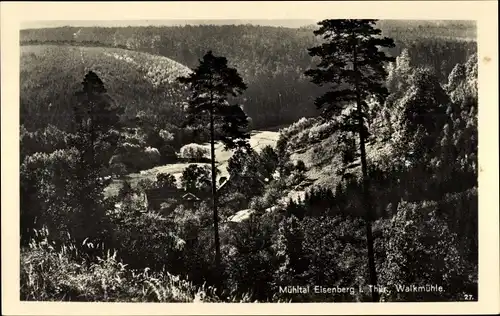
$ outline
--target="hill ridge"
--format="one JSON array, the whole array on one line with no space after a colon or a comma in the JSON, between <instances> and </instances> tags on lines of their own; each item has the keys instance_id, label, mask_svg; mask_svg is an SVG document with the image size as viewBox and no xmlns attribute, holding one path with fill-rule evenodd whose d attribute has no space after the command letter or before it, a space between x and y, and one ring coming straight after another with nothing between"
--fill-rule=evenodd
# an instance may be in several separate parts
<instances>
[{"instance_id":1,"label":"hill ridge","mask_svg":"<svg viewBox=\"0 0 500 316\"><path fill-rule=\"evenodd\" d=\"M135 115L138 111L143 110L163 108L175 112L175 105L182 100L183 92L175 80L178 76L190 74L191 70L186 66L168 57L142 52L137 52L115 48L87 46L33 45L22 45L21 49L20 78L22 122L29 130L52 124L65 130L65 119L71 111L74 92L78 90L85 72L91 70L97 73L103 81L110 95L126 108L126 113L129 117ZM53 117L39 115L40 111L48 111L52 111ZM44 107L50 103L50 109ZM52 87L49 91L44 87Z\"/></svg>"}]
</instances>

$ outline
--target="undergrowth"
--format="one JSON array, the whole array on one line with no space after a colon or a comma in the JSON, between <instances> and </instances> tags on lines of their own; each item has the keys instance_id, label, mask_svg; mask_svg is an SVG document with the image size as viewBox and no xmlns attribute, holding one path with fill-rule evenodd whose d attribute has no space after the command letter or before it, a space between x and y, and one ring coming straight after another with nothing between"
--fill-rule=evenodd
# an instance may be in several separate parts
<instances>
[{"instance_id":1,"label":"undergrowth","mask_svg":"<svg viewBox=\"0 0 500 316\"><path fill-rule=\"evenodd\" d=\"M49 239L49 231L45 228L36 232L34 237L31 241L29 247L21 250L20 270L21 274L21 300L38 301L89 301L112 302L213 302L220 301L215 294L215 288L207 286L196 287L190 282L173 275L164 270L160 272L151 272L149 268L142 270L133 270L128 268L126 264L117 259L117 251L101 250L102 256L89 256L87 249L95 249L94 244L85 242L82 246L71 243L57 245Z\"/></svg>"}]
</instances>

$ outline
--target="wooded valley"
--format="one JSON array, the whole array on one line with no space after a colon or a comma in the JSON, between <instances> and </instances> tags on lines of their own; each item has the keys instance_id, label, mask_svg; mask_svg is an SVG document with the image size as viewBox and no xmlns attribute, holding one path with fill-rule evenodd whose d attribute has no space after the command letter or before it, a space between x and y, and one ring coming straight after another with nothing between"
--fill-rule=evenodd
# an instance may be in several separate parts
<instances>
[{"instance_id":1,"label":"wooded valley","mask_svg":"<svg viewBox=\"0 0 500 316\"><path fill-rule=\"evenodd\" d=\"M21 300L143 302L268 302L459 301L468 298L478 299L478 212L477 155L478 69L475 25L464 21L435 22L417 21L324 20L313 26L290 28L249 25L190 25L175 27L69 27L22 30L20 88ZM356 289L334 294L317 292L293 293L283 288L302 286ZM440 285L444 291L397 291L401 285ZM371 286L384 286L392 290L378 294L367 290Z\"/></svg>"}]
</instances>

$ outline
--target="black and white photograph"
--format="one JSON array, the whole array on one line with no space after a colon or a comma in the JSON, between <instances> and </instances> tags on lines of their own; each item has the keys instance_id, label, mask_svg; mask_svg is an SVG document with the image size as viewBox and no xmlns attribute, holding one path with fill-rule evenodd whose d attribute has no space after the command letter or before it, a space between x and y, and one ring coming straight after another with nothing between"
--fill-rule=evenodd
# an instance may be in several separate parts
<instances>
[{"instance_id":1,"label":"black and white photograph","mask_svg":"<svg viewBox=\"0 0 500 316\"><path fill-rule=\"evenodd\" d=\"M471 19L355 19L334 17L293 19L168 19L159 20L23 20L19 30L19 301L24 302L218 303L479 302L478 277L478 179L480 171L478 156L478 22Z\"/></svg>"}]
</instances>

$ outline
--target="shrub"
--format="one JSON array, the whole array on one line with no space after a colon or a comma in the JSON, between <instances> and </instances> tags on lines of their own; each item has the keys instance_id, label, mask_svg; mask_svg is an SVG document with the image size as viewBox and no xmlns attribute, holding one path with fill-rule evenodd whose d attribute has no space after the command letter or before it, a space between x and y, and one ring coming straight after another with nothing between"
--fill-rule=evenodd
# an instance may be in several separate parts
<instances>
[{"instance_id":1,"label":"shrub","mask_svg":"<svg viewBox=\"0 0 500 316\"><path fill-rule=\"evenodd\" d=\"M225 191L228 193L219 195L218 197L221 208L219 214L221 218L226 218L234 214L235 210L239 210L247 208L249 200L247 194L242 193L234 191Z\"/></svg>"},{"instance_id":2,"label":"shrub","mask_svg":"<svg viewBox=\"0 0 500 316\"><path fill-rule=\"evenodd\" d=\"M172 142L174 139L174 134L166 130L163 130L163 129L159 131L159 136L166 142Z\"/></svg>"},{"instance_id":3,"label":"shrub","mask_svg":"<svg viewBox=\"0 0 500 316\"><path fill-rule=\"evenodd\" d=\"M166 144L165 144L159 148L160 154L161 154L161 158L163 163L172 163L176 162L178 158L175 149L172 145Z\"/></svg>"},{"instance_id":4,"label":"shrub","mask_svg":"<svg viewBox=\"0 0 500 316\"><path fill-rule=\"evenodd\" d=\"M296 149L304 146L304 145L309 143L309 131L307 130L302 130L304 131L300 131L295 137L291 137L290 141L290 145L291 149Z\"/></svg>"},{"instance_id":5,"label":"shrub","mask_svg":"<svg viewBox=\"0 0 500 316\"><path fill-rule=\"evenodd\" d=\"M172 175L167 173L158 173L156 176L156 183L158 187L167 187L176 188L177 186L177 182L176 178Z\"/></svg>"},{"instance_id":6,"label":"shrub","mask_svg":"<svg viewBox=\"0 0 500 316\"><path fill-rule=\"evenodd\" d=\"M112 175L118 176L122 176L127 174L128 172L128 170L125 164L121 163L112 163L114 164L110 164L110 171Z\"/></svg>"},{"instance_id":7,"label":"shrub","mask_svg":"<svg viewBox=\"0 0 500 316\"><path fill-rule=\"evenodd\" d=\"M170 271L179 267L178 259L186 242L175 234L173 223L160 215L153 212L138 213L130 210L123 214L124 220L117 223L117 227L115 233L115 239L120 241L120 252L124 260L131 266L135 268L142 268L149 267L157 271L165 265Z\"/></svg>"},{"instance_id":8,"label":"shrub","mask_svg":"<svg viewBox=\"0 0 500 316\"><path fill-rule=\"evenodd\" d=\"M389 299L397 301L439 301L453 299L461 299L466 285L478 281L473 279L477 273L464 269L465 263L457 248L456 236L449 230L447 224L438 215L437 203L433 202L409 203L404 201L399 204L398 213L392 218L390 227L386 229L384 233L386 240L386 259L381 272L381 280L389 287L393 289L398 285L423 284L436 284L443 287L443 292L394 293Z\"/></svg>"},{"instance_id":9,"label":"shrub","mask_svg":"<svg viewBox=\"0 0 500 316\"><path fill-rule=\"evenodd\" d=\"M205 165L199 166L195 164L191 164L186 168L184 170L181 177L181 186L187 191L194 193L202 191L207 192L211 189L211 171L210 167Z\"/></svg>"},{"instance_id":10,"label":"shrub","mask_svg":"<svg viewBox=\"0 0 500 316\"><path fill-rule=\"evenodd\" d=\"M136 186L137 190L139 191L143 191L157 187L155 181L154 181L150 179L146 178L144 179L139 180Z\"/></svg>"},{"instance_id":11,"label":"shrub","mask_svg":"<svg viewBox=\"0 0 500 316\"><path fill-rule=\"evenodd\" d=\"M303 173L307 171L307 169L303 160L298 160L295 165L295 170L301 173Z\"/></svg>"},{"instance_id":12,"label":"shrub","mask_svg":"<svg viewBox=\"0 0 500 316\"><path fill-rule=\"evenodd\" d=\"M213 230L213 212L210 204L202 203L195 208L182 205L178 206L174 212L174 217L176 234L181 238L187 242L182 253L181 265L182 273L187 276L196 284L201 284L205 282L215 282L215 269L213 247L214 247ZM221 231L221 241L224 238Z\"/></svg>"},{"instance_id":13,"label":"shrub","mask_svg":"<svg viewBox=\"0 0 500 316\"><path fill-rule=\"evenodd\" d=\"M284 138L288 140L288 147L293 150L301 148L308 144L318 142L326 138L336 131L337 121L331 121L323 122L317 118L304 119L304 118L285 129L280 132L280 138Z\"/></svg>"},{"instance_id":14,"label":"shrub","mask_svg":"<svg viewBox=\"0 0 500 316\"><path fill-rule=\"evenodd\" d=\"M303 243L304 235L297 218L298 217L292 216L285 218L280 222L279 227L274 237L273 248L279 266L278 267L274 274L274 280L273 284L275 289L275 296L278 298L284 298L291 299L292 297L296 300L299 299L296 294L290 295L280 293L279 286L287 286L291 284L304 284L302 277L307 268L308 263L306 259L303 247Z\"/></svg>"},{"instance_id":15,"label":"shrub","mask_svg":"<svg viewBox=\"0 0 500 316\"><path fill-rule=\"evenodd\" d=\"M198 162L203 161L206 159L209 154L209 150L205 147L201 145L193 143L183 146L180 150L180 154L181 158L194 162Z\"/></svg>"},{"instance_id":16,"label":"shrub","mask_svg":"<svg viewBox=\"0 0 500 316\"><path fill-rule=\"evenodd\" d=\"M144 151L144 152L147 156L149 161L154 165L158 164L160 161L161 156L159 151L157 148L147 147L146 147Z\"/></svg>"},{"instance_id":17,"label":"shrub","mask_svg":"<svg viewBox=\"0 0 500 316\"><path fill-rule=\"evenodd\" d=\"M352 220L344 218L339 217L306 217L301 223L301 229L304 235L303 248L305 252L304 259L308 261L308 267L303 276L307 284L313 284L330 286L335 285L342 287L354 287L356 290L355 296L349 293L330 295L326 296L323 294L312 294L307 301L354 301L359 299L358 286L365 284L366 269L364 248L363 233L361 222L358 220Z\"/></svg>"},{"instance_id":18,"label":"shrub","mask_svg":"<svg viewBox=\"0 0 500 316\"><path fill-rule=\"evenodd\" d=\"M310 142L317 142L322 140L332 134L335 130L335 122L331 121L330 121L315 125L309 130L308 138Z\"/></svg>"},{"instance_id":19,"label":"shrub","mask_svg":"<svg viewBox=\"0 0 500 316\"><path fill-rule=\"evenodd\" d=\"M137 170L146 170L154 167L159 164L160 160L160 156L157 150L153 151L149 151L146 149L138 153L134 154L127 157L127 161L126 165L130 165L132 169Z\"/></svg>"},{"instance_id":20,"label":"shrub","mask_svg":"<svg viewBox=\"0 0 500 316\"><path fill-rule=\"evenodd\" d=\"M73 171L77 169L78 161L78 151L74 149L71 150L58 150L50 154L44 153L39 153L26 157L20 168L20 182L21 186L20 199L21 226L22 228L21 235L25 242L33 228L41 228L42 225L48 225L51 230L58 232L68 231L69 227L76 226L73 216L75 211L73 207L76 201L76 184ZM64 234L61 236L53 236L64 238Z\"/></svg>"},{"instance_id":21,"label":"shrub","mask_svg":"<svg viewBox=\"0 0 500 316\"><path fill-rule=\"evenodd\" d=\"M249 292L251 300L269 300L268 294L271 290L274 268L274 258L271 239L273 227L266 222L257 217L251 217L250 219L241 223L237 230L232 230L229 237L229 243L232 247L225 249L224 262L227 267L228 283L230 294L240 298Z\"/></svg>"},{"instance_id":22,"label":"shrub","mask_svg":"<svg viewBox=\"0 0 500 316\"><path fill-rule=\"evenodd\" d=\"M264 193L261 195L253 198L249 204L249 207L258 211L263 211L268 208L276 205L281 198L286 195L286 191L285 191L281 182L279 181L273 181L266 187Z\"/></svg>"},{"instance_id":23,"label":"shrub","mask_svg":"<svg viewBox=\"0 0 500 316\"><path fill-rule=\"evenodd\" d=\"M314 146L310 152L310 157L309 161L311 162L312 166L324 168L325 166L330 165L331 170L337 170L343 166L339 165L342 164L343 153L346 147L346 141L349 141L349 138L343 137L338 133L334 133ZM350 160L350 157L345 157Z\"/></svg>"},{"instance_id":24,"label":"shrub","mask_svg":"<svg viewBox=\"0 0 500 316\"><path fill-rule=\"evenodd\" d=\"M252 149L243 149L239 148L229 159L227 169L231 177L231 187L234 191L245 194L248 199L261 193L264 187L264 178L272 176L268 173L266 177L266 162L262 160L257 152ZM268 162L272 164L272 160Z\"/></svg>"},{"instance_id":25,"label":"shrub","mask_svg":"<svg viewBox=\"0 0 500 316\"><path fill-rule=\"evenodd\" d=\"M123 143L119 149L119 153L111 157L110 162L109 160L110 165L117 163L123 163L131 171L146 170L158 165L161 160L161 156L159 150L155 148L151 147L142 148L138 145L130 143Z\"/></svg>"},{"instance_id":26,"label":"shrub","mask_svg":"<svg viewBox=\"0 0 500 316\"><path fill-rule=\"evenodd\" d=\"M267 145L261 150L260 155L260 163L263 175L264 176L270 181L272 177L278 166L279 160L277 153L275 151L272 146Z\"/></svg>"}]
</instances>

